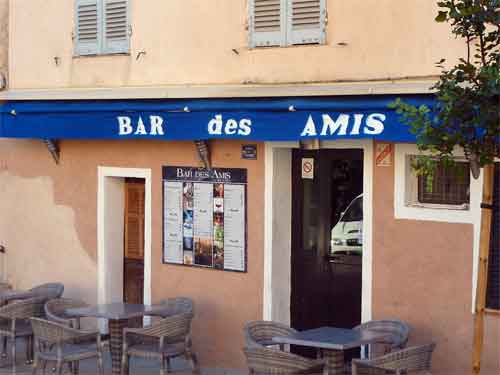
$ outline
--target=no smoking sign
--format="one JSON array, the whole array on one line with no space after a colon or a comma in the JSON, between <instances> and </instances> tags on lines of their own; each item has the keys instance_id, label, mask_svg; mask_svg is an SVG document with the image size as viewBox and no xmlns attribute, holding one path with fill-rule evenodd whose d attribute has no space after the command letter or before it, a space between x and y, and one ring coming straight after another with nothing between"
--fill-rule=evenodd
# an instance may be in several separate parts
<instances>
[{"instance_id":1,"label":"no smoking sign","mask_svg":"<svg viewBox=\"0 0 500 375\"><path fill-rule=\"evenodd\" d=\"M313 179L314 177L314 159L312 158L302 158L302 160L301 175L303 179Z\"/></svg>"}]
</instances>

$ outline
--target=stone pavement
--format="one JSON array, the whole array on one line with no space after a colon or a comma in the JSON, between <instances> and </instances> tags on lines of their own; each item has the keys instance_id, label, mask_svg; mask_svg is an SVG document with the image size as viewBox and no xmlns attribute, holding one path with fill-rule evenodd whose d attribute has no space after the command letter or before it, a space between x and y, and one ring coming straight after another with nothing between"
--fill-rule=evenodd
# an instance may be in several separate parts
<instances>
[{"instance_id":1,"label":"stone pavement","mask_svg":"<svg viewBox=\"0 0 500 375\"><path fill-rule=\"evenodd\" d=\"M25 364L25 352L23 344L18 343L18 358L15 374L12 368L12 361L10 357L0 359L0 375L32 375L32 366ZM130 375L159 375L159 362L152 360L147 361L142 359L132 358L130 364ZM171 361L171 370L169 373L173 375L191 375L192 373L188 363L180 358ZM217 368L201 368L201 375L243 375L246 373L236 370ZM80 362L80 375L97 375L96 359L90 359ZM109 351L105 348L105 375L111 375L111 364ZM66 375L71 374L66 365L63 373ZM47 366L46 375L52 375L51 369ZM37 374L42 374L43 370L39 370Z\"/></svg>"}]
</instances>

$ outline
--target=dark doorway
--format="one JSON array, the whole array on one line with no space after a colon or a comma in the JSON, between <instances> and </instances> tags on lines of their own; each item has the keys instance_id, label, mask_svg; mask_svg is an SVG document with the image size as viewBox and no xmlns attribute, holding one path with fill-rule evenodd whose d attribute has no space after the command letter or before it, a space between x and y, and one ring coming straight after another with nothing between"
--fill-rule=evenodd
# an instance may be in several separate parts
<instances>
[{"instance_id":1,"label":"dark doorway","mask_svg":"<svg viewBox=\"0 0 500 375\"><path fill-rule=\"evenodd\" d=\"M351 328L360 323L361 317L362 255L362 233L363 211L362 204L363 182L363 151L355 149L337 150L294 150L292 161L292 244L291 267L291 322L293 327L299 330L328 326ZM302 174L304 158L314 159L314 175L312 179Z\"/></svg>"},{"instance_id":2,"label":"dark doorway","mask_svg":"<svg viewBox=\"0 0 500 375\"><path fill-rule=\"evenodd\" d=\"M125 303L143 304L144 286L144 217L145 195L145 179L125 178L125 193L124 248L124 278L123 299Z\"/></svg>"}]
</instances>

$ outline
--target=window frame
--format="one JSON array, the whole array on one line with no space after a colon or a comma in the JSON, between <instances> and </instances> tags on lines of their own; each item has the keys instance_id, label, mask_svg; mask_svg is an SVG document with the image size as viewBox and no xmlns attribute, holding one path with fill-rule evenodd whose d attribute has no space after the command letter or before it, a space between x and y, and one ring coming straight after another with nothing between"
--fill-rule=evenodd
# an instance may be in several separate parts
<instances>
[{"instance_id":1,"label":"window frame","mask_svg":"<svg viewBox=\"0 0 500 375\"><path fill-rule=\"evenodd\" d=\"M465 211L469 211L471 199L470 195L471 187L471 181L472 179L469 171L469 202L461 204L443 203L438 203L420 202L419 197L419 189L420 185L419 181L419 177L415 174L411 164L413 158L418 157L418 153L413 154L405 154L405 173L406 177L405 196L405 204L409 207L424 208L439 209ZM453 159L458 162L467 162L466 158L457 156Z\"/></svg>"},{"instance_id":2,"label":"window frame","mask_svg":"<svg viewBox=\"0 0 500 375\"><path fill-rule=\"evenodd\" d=\"M328 20L328 7L327 0L318 0L320 4L320 17L318 35L318 42L294 42L295 34L300 32L300 30L292 30L292 20L293 20L291 8L291 4L293 0L280 0L280 30L273 33L279 34L279 41L273 42L265 41L272 39L272 33L266 36L264 31L258 32L254 31L255 17L253 10L256 0L247 0L247 10L248 20L247 24L248 38L248 47L251 49L262 49L307 46L319 46L327 44L326 31ZM311 29L304 31L311 31Z\"/></svg>"},{"instance_id":3,"label":"window frame","mask_svg":"<svg viewBox=\"0 0 500 375\"><path fill-rule=\"evenodd\" d=\"M132 0L126 0L126 9L127 37L124 43L126 45L122 50L116 51L112 51L113 48L109 48L105 35L106 30L105 25L105 4L106 0L95 0L97 4L97 17L98 21L97 34L97 45L95 53L83 53L79 52L78 27L78 10L79 0L73 0L73 58L90 57L124 55L130 55L132 30L131 21L131 6Z\"/></svg>"},{"instance_id":4,"label":"window frame","mask_svg":"<svg viewBox=\"0 0 500 375\"><path fill-rule=\"evenodd\" d=\"M466 210L448 209L442 205L435 206L430 204L424 205L411 205L407 204L407 198L409 182L408 168L406 162L406 155L416 155L420 154L416 144L404 143L396 143L394 149L394 215L395 219L419 220L452 223L461 223L474 224L475 232L480 229L475 227L480 216L480 204L482 193L482 183L483 180L482 173L479 179L470 178L469 209ZM462 150L457 149L454 154L456 157L465 158Z\"/></svg>"}]
</instances>

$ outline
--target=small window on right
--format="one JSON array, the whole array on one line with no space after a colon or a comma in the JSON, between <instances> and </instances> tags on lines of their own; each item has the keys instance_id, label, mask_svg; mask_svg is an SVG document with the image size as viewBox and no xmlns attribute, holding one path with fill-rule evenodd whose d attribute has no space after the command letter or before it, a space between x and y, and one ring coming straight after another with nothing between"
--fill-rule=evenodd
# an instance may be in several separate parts
<instances>
[{"instance_id":1,"label":"small window on right","mask_svg":"<svg viewBox=\"0 0 500 375\"><path fill-rule=\"evenodd\" d=\"M407 161L406 165L408 181L406 203L410 206L419 206L424 207L466 210L469 208L470 198L470 178L469 163L463 160L458 160L451 166L438 162L432 172L424 175L416 175L413 166L415 164L417 156L407 156Z\"/></svg>"}]
</instances>

